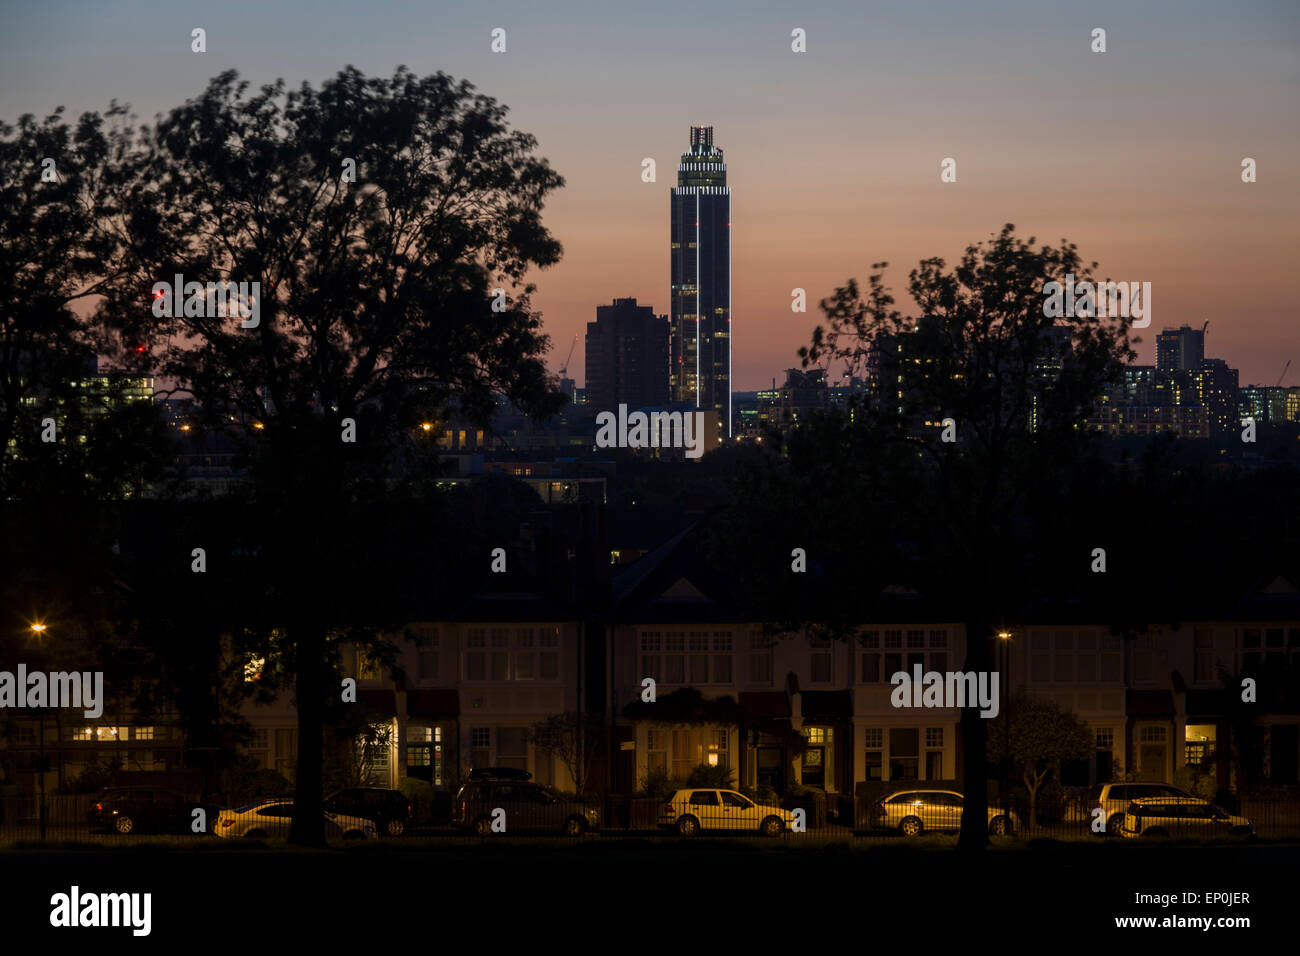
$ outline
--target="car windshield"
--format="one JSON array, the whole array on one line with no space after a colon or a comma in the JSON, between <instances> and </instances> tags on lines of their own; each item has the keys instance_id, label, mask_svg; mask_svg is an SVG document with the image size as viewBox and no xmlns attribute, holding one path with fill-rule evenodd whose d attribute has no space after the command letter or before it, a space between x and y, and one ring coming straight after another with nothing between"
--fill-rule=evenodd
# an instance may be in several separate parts
<instances>
[{"instance_id":1,"label":"car windshield","mask_svg":"<svg viewBox=\"0 0 1300 956\"><path fill-rule=\"evenodd\" d=\"M255 803L236 808L230 812L237 813L243 813L248 812L262 806L266 805L266 801Z\"/></svg>"}]
</instances>

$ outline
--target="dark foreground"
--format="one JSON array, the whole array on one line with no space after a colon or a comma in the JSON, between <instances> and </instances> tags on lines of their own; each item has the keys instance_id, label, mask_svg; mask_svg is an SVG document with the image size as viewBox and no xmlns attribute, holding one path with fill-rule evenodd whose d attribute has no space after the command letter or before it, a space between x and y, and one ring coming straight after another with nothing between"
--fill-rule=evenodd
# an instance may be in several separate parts
<instances>
[{"instance_id":1,"label":"dark foreground","mask_svg":"<svg viewBox=\"0 0 1300 956\"><path fill-rule=\"evenodd\" d=\"M475 938L494 951L508 946L639 951L649 947L695 952L816 945L838 939L857 947L889 941L927 945L990 940L1017 947L1046 931L1050 948L1078 940L1114 940L1136 933L1151 945L1233 947L1292 932L1299 914L1300 847L1294 843L1233 845L1009 843L967 860L945 845L803 846L741 841L631 841L486 844L371 844L319 852L222 844L199 850L168 846L41 848L0 851L0 925L6 945L38 936L80 950L90 945L165 946L176 952L234 943L251 946L364 944L384 951L400 945L458 949ZM129 928L51 928L51 896L74 885L83 893L152 893L150 936L135 938ZM1173 927L1116 927L1116 917L1171 918ZM1250 926L1189 926L1177 920L1247 917ZM1175 899L1171 903L1135 901L1137 893Z\"/></svg>"}]
</instances>

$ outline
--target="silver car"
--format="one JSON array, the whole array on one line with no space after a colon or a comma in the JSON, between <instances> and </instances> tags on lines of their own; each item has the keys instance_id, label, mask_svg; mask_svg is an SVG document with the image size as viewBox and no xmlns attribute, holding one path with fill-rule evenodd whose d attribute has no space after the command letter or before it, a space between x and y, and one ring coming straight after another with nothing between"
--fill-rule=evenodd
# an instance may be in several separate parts
<instances>
[{"instance_id":1,"label":"silver car","mask_svg":"<svg viewBox=\"0 0 1300 956\"><path fill-rule=\"evenodd\" d=\"M947 790L908 790L896 793L878 802L873 809L871 824L874 828L895 830L905 836L916 836L927 831L960 831L964 802L963 794ZM995 835L1014 833L1020 828L1020 822L1015 813L990 805L987 812L989 833Z\"/></svg>"},{"instance_id":2,"label":"silver car","mask_svg":"<svg viewBox=\"0 0 1300 956\"><path fill-rule=\"evenodd\" d=\"M295 808L292 799L277 798L229 810L219 811L213 830L216 835L223 838L247 837L257 839L288 837ZM360 818L325 812L324 813L326 837L377 839L378 834L374 822Z\"/></svg>"}]
</instances>

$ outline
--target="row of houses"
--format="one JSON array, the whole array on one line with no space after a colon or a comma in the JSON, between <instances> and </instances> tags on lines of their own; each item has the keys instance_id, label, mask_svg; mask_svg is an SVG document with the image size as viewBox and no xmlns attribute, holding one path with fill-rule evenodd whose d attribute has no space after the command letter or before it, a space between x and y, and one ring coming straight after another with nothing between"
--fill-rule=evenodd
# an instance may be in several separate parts
<instances>
[{"instance_id":1,"label":"row of houses","mask_svg":"<svg viewBox=\"0 0 1300 956\"><path fill-rule=\"evenodd\" d=\"M891 677L899 671L956 671L965 665L967 634L963 622L928 618L918 602L902 600L843 640L815 637L804 631L778 633L739 614L717 590L686 531L615 577L613 611L602 620L582 620L537 594L482 591L449 620L415 622L393 637L399 651L395 669L376 667L362 650L352 656L360 700L387 729L388 748L374 764L376 783L393 786L406 775L451 788L471 766L513 766L563 790L575 789L574 774L563 760L531 743L530 727L554 714L583 713L595 724L605 754L592 768L588 787L627 795L658 773L680 780L701 764L728 767L737 786L808 787L849 795L860 782L950 780L962 775L961 715L956 708L893 707ZM1300 783L1300 700L1287 697L1287 675L1300 674L1300 591L1281 577L1257 588L1221 620L1192 621L1120 636L1104 621L1037 622L1007 626L998 663L1002 696L1026 693L1050 698L1085 722L1096 744L1091 758L1061 768L1064 784L1085 785L1131 775L1170 782L1183 767L1209 763L1217 786L1237 788L1239 764L1229 758L1248 720L1259 780L1283 785ZM256 757L267 767L289 767L294 757L294 712L284 701L278 707L249 709L245 715L261 730ZM1241 702L1240 677L1256 679L1255 704Z\"/></svg>"},{"instance_id":2,"label":"row of houses","mask_svg":"<svg viewBox=\"0 0 1300 956\"><path fill-rule=\"evenodd\" d=\"M472 766L516 767L561 790L577 789L583 766L536 745L529 730L554 714L585 714L589 724L582 746L599 752L586 773L585 788L629 795L658 773L679 780L701 765L727 767L737 787L818 788L829 794L853 794L860 783L951 780L962 776L961 715L956 708L893 706L891 677L899 671L958 671L964 667L968 636L963 622L927 616L924 601L899 599L842 641L801 632L779 633L736 612L699 556L697 534L688 529L615 576L610 613L587 617L536 593L484 590L442 620L415 621L390 636L397 657L384 665L363 649L347 649L343 669L357 679L357 707L372 730L364 768L372 785L397 787L405 776L453 789ZM1257 757L1249 770L1258 783L1300 784L1300 700L1292 693L1300 666L1300 591L1281 576L1258 586L1219 619L1196 620L1121 636L1104 621L1044 620L1006 625L997 666L1004 700L1022 692L1051 698L1085 722L1096 745L1090 758L1062 767L1063 784L1085 785L1124 777L1170 781L1185 767L1207 765L1217 786L1238 789L1246 750ZM108 753L138 772L172 769L186 749L175 728L137 725L118 713L88 727L65 716L58 727L42 726L46 751L60 754L47 785L54 786ZM254 733L241 750L259 766L293 778L298 726L290 697L284 693L269 703L247 704L242 710ZM7 745L32 754L39 743L29 729ZM1241 679L1256 680L1254 703L1242 702ZM249 661L244 679L259 680L263 662Z\"/></svg>"}]
</instances>

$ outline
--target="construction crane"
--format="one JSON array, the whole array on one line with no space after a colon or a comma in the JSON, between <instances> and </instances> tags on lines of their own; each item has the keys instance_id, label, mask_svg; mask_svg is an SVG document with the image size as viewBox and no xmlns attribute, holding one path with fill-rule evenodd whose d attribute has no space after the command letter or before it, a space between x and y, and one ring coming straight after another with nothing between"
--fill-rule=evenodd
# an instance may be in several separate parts
<instances>
[{"instance_id":1,"label":"construction crane","mask_svg":"<svg viewBox=\"0 0 1300 956\"><path fill-rule=\"evenodd\" d=\"M575 334L569 351L564 363L560 366L559 373L561 377L567 377L567 367L571 358L574 349L578 340L578 336Z\"/></svg>"},{"instance_id":2,"label":"construction crane","mask_svg":"<svg viewBox=\"0 0 1300 956\"><path fill-rule=\"evenodd\" d=\"M1291 364L1292 359L1288 359L1278 380L1275 387L1280 387Z\"/></svg>"}]
</instances>

